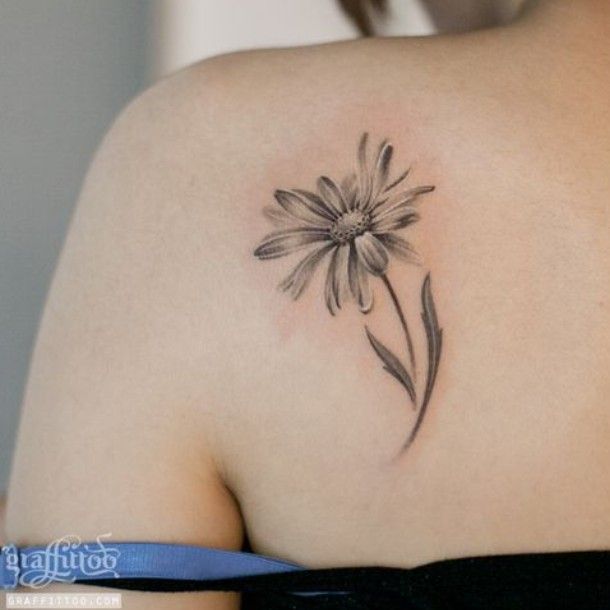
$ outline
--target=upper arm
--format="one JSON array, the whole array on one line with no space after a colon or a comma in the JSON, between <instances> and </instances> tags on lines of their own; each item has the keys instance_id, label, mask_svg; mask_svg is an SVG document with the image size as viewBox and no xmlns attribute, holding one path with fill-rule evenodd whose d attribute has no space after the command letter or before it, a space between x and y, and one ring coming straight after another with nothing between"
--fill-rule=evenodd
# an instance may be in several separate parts
<instances>
[{"instance_id":1,"label":"upper arm","mask_svg":"<svg viewBox=\"0 0 610 610\"><path fill-rule=\"evenodd\" d=\"M169 83L165 82L142 95L121 114L100 147L86 179L45 308L30 371L9 492L7 535L10 542L20 545L43 544L70 534L87 541L110 532L110 541L155 541L240 549L242 528L238 506L224 483L215 455L215 405L206 383L217 375L206 341L209 325L206 296L209 268L196 255L205 243L204 235L190 231L189 194L192 179L190 159L194 144L185 127L192 98L188 73L181 73ZM215 608L231 606L228 596L196 594L171 597L179 607L201 606L202 596ZM167 607L165 596L159 596L159 607ZM130 593L135 602L142 595Z\"/></svg>"}]
</instances>

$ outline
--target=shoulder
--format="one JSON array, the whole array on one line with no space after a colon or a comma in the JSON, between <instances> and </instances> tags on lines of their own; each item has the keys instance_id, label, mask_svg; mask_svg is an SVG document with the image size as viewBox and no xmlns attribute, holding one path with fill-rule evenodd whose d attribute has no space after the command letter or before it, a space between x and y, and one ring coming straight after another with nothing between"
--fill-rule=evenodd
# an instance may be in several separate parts
<instances>
[{"instance_id":1,"label":"shoulder","mask_svg":"<svg viewBox=\"0 0 610 610\"><path fill-rule=\"evenodd\" d=\"M442 40L366 39L311 46L237 52L218 56L198 62L160 80L136 97L119 116L106 139L116 139L116 135L137 131L139 135L150 140L161 139L173 134L175 144L184 146L193 139L241 133L241 146L248 151L252 136L252 149L259 144L253 137L287 124L308 125L310 129L324 126L324 120L335 112L362 112L367 104L408 101L410 96L421 98L432 82L442 80L442 64L447 62L446 53L453 53L453 61L446 71L455 73L459 46L455 42ZM311 123L312 116L318 116L316 124Z\"/></svg>"},{"instance_id":2,"label":"shoulder","mask_svg":"<svg viewBox=\"0 0 610 610\"><path fill-rule=\"evenodd\" d=\"M428 63L431 52L423 42L358 41L305 48L255 51L226 55L203 61L160 81L136 98L116 120L99 149L86 180L73 223L57 284L86 263L96 266L96 273L77 271L82 282L95 281L96 306L102 315L116 315L117 294L123 304L134 304L120 312L128 331L125 346L132 349L134 332L146 338L157 325L166 331L156 339L166 358L189 354L193 363L210 357L209 344L231 345L229 334L237 335L245 328L224 323L227 307L243 322L257 318L252 307L244 318L241 307L252 298L253 248L268 228L260 213L278 188L312 187L320 174L340 175L353 160L361 133L368 131L378 142L390 137L395 145L395 161L400 166L429 163L425 182L435 183L437 148L429 142L441 131L434 128ZM200 340L201 332L210 339L206 344Z\"/></svg>"}]
</instances>

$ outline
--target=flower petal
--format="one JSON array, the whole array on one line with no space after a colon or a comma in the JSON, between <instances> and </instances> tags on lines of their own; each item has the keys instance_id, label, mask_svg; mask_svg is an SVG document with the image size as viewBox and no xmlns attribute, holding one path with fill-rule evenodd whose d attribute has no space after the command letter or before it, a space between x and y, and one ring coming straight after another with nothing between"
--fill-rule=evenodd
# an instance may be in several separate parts
<instances>
[{"instance_id":1,"label":"flower petal","mask_svg":"<svg viewBox=\"0 0 610 610\"><path fill-rule=\"evenodd\" d=\"M357 195L357 177L355 173L352 173L345 177L341 184L341 190L348 209L350 211L354 209Z\"/></svg>"},{"instance_id":2,"label":"flower petal","mask_svg":"<svg viewBox=\"0 0 610 610\"><path fill-rule=\"evenodd\" d=\"M368 232L358 236L354 240L356 251L361 261L369 272L377 276L381 275L386 271L388 264L388 255L384 246L375 236Z\"/></svg>"},{"instance_id":3,"label":"flower petal","mask_svg":"<svg viewBox=\"0 0 610 610\"><path fill-rule=\"evenodd\" d=\"M286 228L290 225L294 225L296 221L294 217L288 214L283 208L279 208L276 206L265 206L263 209L263 214L270 222L276 226Z\"/></svg>"},{"instance_id":4,"label":"flower petal","mask_svg":"<svg viewBox=\"0 0 610 610\"><path fill-rule=\"evenodd\" d=\"M347 211L347 205L339 188L333 180L327 176L321 176L318 180L317 184L319 192L323 200L331 207L341 213Z\"/></svg>"},{"instance_id":5,"label":"flower petal","mask_svg":"<svg viewBox=\"0 0 610 610\"><path fill-rule=\"evenodd\" d=\"M335 288L336 281L335 278L337 271L337 260L338 252L341 246L335 248L329 263L325 284L325 299L326 305L331 315L335 315L336 310L340 308L340 304L338 298Z\"/></svg>"},{"instance_id":6,"label":"flower petal","mask_svg":"<svg viewBox=\"0 0 610 610\"><path fill-rule=\"evenodd\" d=\"M392 254L403 260L416 264L421 264L421 258L412 245L408 241L393 233L387 233L378 235L377 237L389 251Z\"/></svg>"},{"instance_id":7,"label":"flower petal","mask_svg":"<svg viewBox=\"0 0 610 610\"><path fill-rule=\"evenodd\" d=\"M349 270L348 272L350 247L347 243L338 248L337 255L337 260L335 278L335 284L334 289L337 295L337 301L340 306L349 293Z\"/></svg>"},{"instance_id":8,"label":"flower petal","mask_svg":"<svg viewBox=\"0 0 610 610\"><path fill-rule=\"evenodd\" d=\"M359 175L360 182L359 195L359 209L363 209L369 205L370 193L370 178L367 160L367 153L368 133L364 132L362 136L359 145L358 153Z\"/></svg>"},{"instance_id":9,"label":"flower petal","mask_svg":"<svg viewBox=\"0 0 610 610\"><path fill-rule=\"evenodd\" d=\"M328 252L337 246L333 243L319 246L302 259L289 275L280 283L279 287L285 291L290 291L291 296L296 300L302 293L309 283L317 266Z\"/></svg>"},{"instance_id":10,"label":"flower petal","mask_svg":"<svg viewBox=\"0 0 610 610\"><path fill-rule=\"evenodd\" d=\"M266 236L258 247L254 250L254 255L260 259L268 259L281 257L296 251L309 244L322 241L327 241L331 239L329 232L321 229L311 228L296 228L276 231Z\"/></svg>"},{"instance_id":11,"label":"flower petal","mask_svg":"<svg viewBox=\"0 0 610 610\"><path fill-rule=\"evenodd\" d=\"M342 245L336 247L329 264L325 287L325 298L326 304L331 314L335 315L336 310L341 308L342 303L345 298L348 286L348 269L349 245Z\"/></svg>"},{"instance_id":12,"label":"flower petal","mask_svg":"<svg viewBox=\"0 0 610 610\"><path fill-rule=\"evenodd\" d=\"M369 205L376 201L377 198L384 188L387 182L389 172L389 168L393 152L393 146L386 141L383 141L380 146L376 162L373 170L372 177L371 196L370 194Z\"/></svg>"},{"instance_id":13,"label":"flower petal","mask_svg":"<svg viewBox=\"0 0 610 610\"><path fill-rule=\"evenodd\" d=\"M363 313L367 313L371 310L373 301L368 279L368 275L360 261L354 245L350 246L348 265L348 276L349 286L353 297L357 303L360 309Z\"/></svg>"},{"instance_id":14,"label":"flower petal","mask_svg":"<svg viewBox=\"0 0 610 610\"><path fill-rule=\"evenodd\" d=\"M332 208L316 194L310 191L302 189L292 189L292 191L300 196L319 213L331 221L333 221L340 215L339 211Z\"/></svg>"},{"instance_id":15,"label":"flower petal","mask_svg":"<svg viewBox=\"0 0 610 610\"><path fill-rule=\"evenodd\" d=\"M412 168L408 168L393 181L388 185L384 188L383 192L386 193L393 189L401 183L409 174Z\"/></svg>"},{"instance_id":16,"label":"flower petal","mask_svg":"<svg viewBox=\"0 0 610 610\"><path fill-rule=\"evenodd\" d=\"M393 210L398 207L412 204L420 195L429 193L435 190L435 186L428 186L415 187L394 196L389 196L385 199L378 201L372 209L372 211L375 211L377 216Z\"/></svg>"},{"instance_id":17,"label":"flower petal","mask_svg":"<svg viewBox=\"0 0 610 610\"><path fill-rule=\"evenodd\" d=\"M319 226L326 227L330 225L334 218L330 210L323 205L317 205L313 202L301 196L294 191L278 190L273 194L281 207L290 215L299 220L314 226Z\"/></svg>"},{"instance_id":18,"label":"flower petal","mask_svg":"<svg viewBox=\"0 0 610 610\"><path fill-rule=\"evenodd\" d=\"M419 220L420 216L412 207L405 207L393 211L385 215L380 219L374 219L370 229L372 233L376 234L385 233L403 228Z\"/></svg>"}]
</instances>

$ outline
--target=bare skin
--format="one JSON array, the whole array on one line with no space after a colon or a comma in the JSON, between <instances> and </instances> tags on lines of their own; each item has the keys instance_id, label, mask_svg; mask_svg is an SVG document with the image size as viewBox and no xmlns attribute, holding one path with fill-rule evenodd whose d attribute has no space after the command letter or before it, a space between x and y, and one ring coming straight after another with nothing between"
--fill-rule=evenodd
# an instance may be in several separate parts
<instances>
[{"instance_id":1,"label":"bare skin","mask_svg":"<svg viewBox=\"0 0 610 610\"><path fill-rule=\"evenodd\" d=\"M551 0L535 4L510 27L424 40L378 39L308 48L244 53L206 61L157 84L123 112L104 141L89 173L49 297L34 356L9 494L6 534L16 544L38 544L73 532L85 539L110 531L114 540L157 540L239 549L245 527L255 550L312 566L368 564L411 566L442 558L510 552L610 548L610 431L608 413L610 350L610 145L610 7L605 0ZM445 351L429 413L414 445L399 460L394 459L411 416L399 387L390 383L362 333L363 320L387 339L396 334L396 318L379 282L374 284L376 307L366 318L350 303L332 318L322 300L322 273L295 304L274 286L299 257L263 263L251 255L269 225L259 212L282 186L310 188L320 174L340 175L351 166L359 136L364 131L393 140L398 167L412 165L410 184L434 184L437 190L421 203L422 219L408 234L434 274L435 297L444 328ZM171 597L129 594L129 607L233 608L236 597L204 594ZM392 262L389 272L399 298L417 316L419 284L410 265Z\"/></svg>"}]
</instances>

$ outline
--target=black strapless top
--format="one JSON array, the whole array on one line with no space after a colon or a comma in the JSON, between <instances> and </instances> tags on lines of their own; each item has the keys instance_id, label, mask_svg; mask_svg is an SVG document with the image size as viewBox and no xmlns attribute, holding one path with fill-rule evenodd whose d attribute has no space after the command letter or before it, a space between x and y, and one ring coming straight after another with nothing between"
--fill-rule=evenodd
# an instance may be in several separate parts
<instances>
[{"instance_id":1,"label":"black strapless top","mask_svg":"<svg viewBox=\"0 0 610 610\"><path fill-rule=\"evenodd\" d=\"M190 590L227 590L244 592L242 608L246 610L372 610L610 610L610 551L529 554L477 557L440 561L409 569L367 567L308 570L197 583L191 583ZM147 582L146 590L184 590L184 582ZM118 585L137 588L143 583L133 583Z\"/></svg>"}]
</instances>

